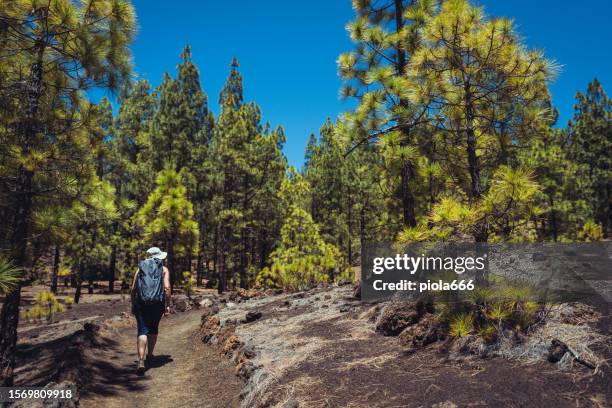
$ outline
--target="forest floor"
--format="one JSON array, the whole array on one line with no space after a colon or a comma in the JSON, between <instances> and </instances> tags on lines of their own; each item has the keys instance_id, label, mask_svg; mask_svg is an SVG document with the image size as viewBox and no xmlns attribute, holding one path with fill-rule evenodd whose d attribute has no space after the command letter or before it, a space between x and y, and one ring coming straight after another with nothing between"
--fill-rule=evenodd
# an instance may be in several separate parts
<instances>
[{"instance_id":1,"label":"forest floor","mask_svg":"<svg viewBox=\"0 0 612 408\"><path fill-rule=\"evenodd\" d=\"M97 294L57 316L58 322L51 324L26 324L21 327L17 356L16 385L40 387L57 380L58 372L67 359L66 352L74 341L74 332L90 321L101 326L92 347L87 347L78 358L79 370L77 375L82 407L300 407L462 407L466 406L557 407L608 407L612 399L612 372L606 366L598 373L579 365L563 369L545 360L533 363L499 357L451 359L441 353L437 343L408 354L396 337L385 337L375 331L375 319L384 304L367 304L352 298L352 286L320 288L305 292L260 296L248 300L230 293L219 298L213 291L199 291L198 297L219 306L217 333L206 343L201 340L207 329L201 326L201 317L207 306L173 314L162 320L155 362L142 378L136 375L135 324L126 298L119 295ZM597 311L598 321L586 323L595 332L609 336L611 326L610 304L601 298L592 305ZM611 360L609 338L608 344L596 350L603 359ZM246 354L253 365L246 375L239 370ZM250 312L259 315L252 321L244 318Z\"/></svg>"},{"instance_id":2,"label":"forest floor","mask_svg":"<svg viewBox=\"0 0 612 408\"><path fill-rule=\"evenodd\" d=\"M239 407L239 394L243 384L234 374L230 362L213 349L204 345L195 338L194 333L199 324L201 314L196 309L187 312L174 314L164 320L161 325L155 359L143 377L138 377L134 371L137 361L135 355L135 328L131 325L117 332L117 347L95 354L98 361L110 363L102 365L90 387L86 385L82 391L81 407L105 407L109 408L138 407Z\"/></svg>"},{"instance_id":3,"label":"forest floor","mask_svg":"<svg viewBox=\"0 0 612 408\"><path fill-rule=\"evenodd\" d=\"M126 313L128 302L106 302L102 300L74 306L71 312L79 317L74 320L62 321L54 324L25 328L18 346L16 378L16 385L43 386L57 377L57 370L65 358L62 351L71 345L71 333L85 322L99 323L102 327L96 337L95 345L86 348L79 362L80 407L239 407L239 396L243 383L234 373L233 365L216 350L205 345L195 337L200 321L201 312L196 309L175 313L162 319L155 358L144 376L137 376L136 369L135 339L136 335L134 318ZM105 320L106 303L114 305L116 316ZM98 312L91 316L83 316L91 312L88 304L99 305Z\"/></svg>"},{"instance_id":4,"label":"forest floor","mask_svg":"<svg viewBox=\"0 0 612 408\"><path fill-rule=\"evenodd\" d=\"M576 364L563 369L556 364L548 363L544 352L536 362L498 357L481 358L476 356L454 359L441 351L441 342L410 352L401 346L397 337L383 336L375 331L375 320L384 304L374 305L360 302L351 296L352 286L336 288L323 288L301 293L261 297L238 303L228 303L201 328L201 336L210 344L216 344L240 364L248 358L247 381L243 394L242 407L469 407L608 407L612 399L612 373L604 361L598 373ZM579 325L587 325L592 332L607 336L597 350L602 359L610 361L610 327L610 304L602 300L595 308L594 316L604 316L594 325L578 313ZM262 314L256 321L247 322L244 318L249 312Z\"/></svg>"}]
</instances>

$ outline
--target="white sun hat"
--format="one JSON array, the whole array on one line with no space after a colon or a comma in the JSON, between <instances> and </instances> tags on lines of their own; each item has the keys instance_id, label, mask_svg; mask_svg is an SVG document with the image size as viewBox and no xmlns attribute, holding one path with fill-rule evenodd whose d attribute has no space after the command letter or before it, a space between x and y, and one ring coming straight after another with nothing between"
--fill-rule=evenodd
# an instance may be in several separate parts
<instances>
[{"instance_id":1,"label":"white sun hat","mask_svg":"<svg viewBox=\"0 0 612 408\"><path fill-rule=\"evenodd\" d=\"M151 247L146 251L148 255L152 258L164 260L167 256L167 252L164 252L159 249L161 248L155 247Z\"/></svg>"}]
</instances>

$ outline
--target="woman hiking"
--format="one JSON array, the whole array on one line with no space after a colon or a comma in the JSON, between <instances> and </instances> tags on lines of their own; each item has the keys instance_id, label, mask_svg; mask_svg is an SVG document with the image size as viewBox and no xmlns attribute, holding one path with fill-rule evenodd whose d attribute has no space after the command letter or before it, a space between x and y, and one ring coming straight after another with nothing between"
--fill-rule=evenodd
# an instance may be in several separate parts
<instances>
[{"instance_id":1,"label":"woman hiking","mask_svg":"<svg viewBox=\"0 0 612 408\"><path fill-rule=\"evenodd\" d=\"M154 356L154 350L158 335L158 328L162 315L168 315L170 311L171 290L169 270L162 264L168 254L157 247L153 247L147 250L148 258L140 262L138 271L134 276L131 288L132 312L136 316L137 326L137 344L138 362L137 371L139 375L143 375L147 367L151 363Z\"/></svg>"}]
</instances>

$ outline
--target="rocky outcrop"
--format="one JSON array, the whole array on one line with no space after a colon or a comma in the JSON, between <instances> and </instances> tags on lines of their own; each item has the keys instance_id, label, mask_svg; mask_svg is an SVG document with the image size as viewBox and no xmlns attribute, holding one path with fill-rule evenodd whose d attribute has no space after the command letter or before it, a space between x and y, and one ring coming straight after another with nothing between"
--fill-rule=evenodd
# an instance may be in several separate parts
<instances>
[{"instance_id":1,"label":"rocky outcrop","mask_svg":"<svg viewBox=\"0 0 612 408\"><path fill-rule=\"evenodd\" d=\"M401 345L409 349L410 350L427 346L439 340L444 340L446 337L446 330L443 324L438 321L433 314L427 313L422 316L418 322L405 328L398 337Z\"/></svg>"},{"instance_id":2,"label":"rocky outcrop","mask_svg":"<svg viewBox=\"0 0 612 408\"><path fill-rule=\"evenodd\" d=\"M385 336L396 336L409 326L417 323L426 312L433 313L433 306L430 302L420 301L407 301L395 300L389 302L382 310L376 322L375 330L379 333Z\"/></svg>"}]
</instances>

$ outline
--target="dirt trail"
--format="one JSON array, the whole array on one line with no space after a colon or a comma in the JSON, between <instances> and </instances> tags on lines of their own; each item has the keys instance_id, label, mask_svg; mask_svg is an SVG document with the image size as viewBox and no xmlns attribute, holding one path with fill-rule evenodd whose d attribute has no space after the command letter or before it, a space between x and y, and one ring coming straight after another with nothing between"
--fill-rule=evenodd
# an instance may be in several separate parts
<instances>
[{"instance_id":1,"label":"dirt trail","mask_svg":"<svg viewBox=\"0 0 612 408\"><path fill-rule=\"evenodd\" d=\"M86 386L82 393L81 402L82 407L220 407L239 407L239 395L243 384L234 374L233 368L228 361L213 349L204 345L193 335L199 324L201 312L195 310L173 315L162 320L156 353L156 361L143 377L138 377L135 373L136 360L135 351L135 328L131 327L119 330L115 339L117 346L96 352L94 364L95 368L88 382L93 386Z\"/></svg>"}]
</instances>

